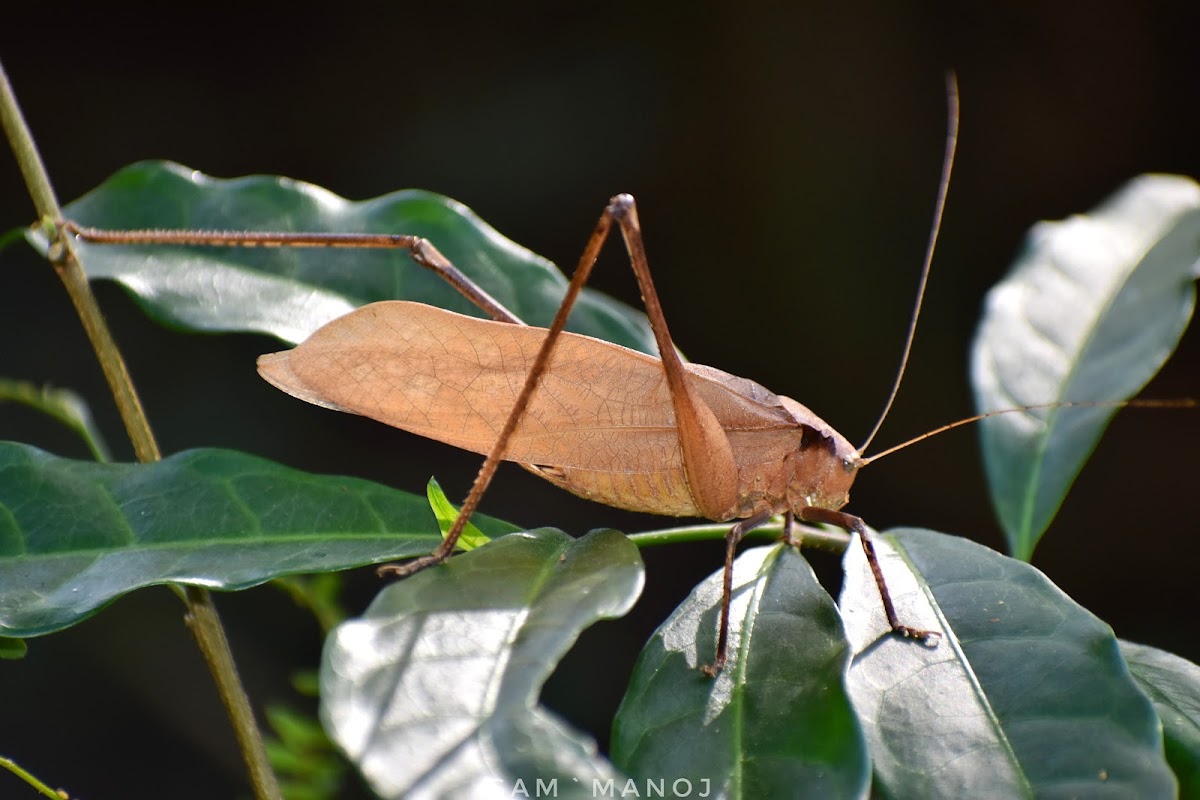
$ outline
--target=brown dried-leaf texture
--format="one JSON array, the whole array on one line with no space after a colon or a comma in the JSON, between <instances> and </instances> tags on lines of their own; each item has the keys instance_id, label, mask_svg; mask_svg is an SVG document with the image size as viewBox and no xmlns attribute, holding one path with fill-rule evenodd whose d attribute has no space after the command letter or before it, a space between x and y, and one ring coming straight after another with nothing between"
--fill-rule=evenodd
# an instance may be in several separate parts
<instances>
[{"instance_id":1,"label":"brown dried-leaf texture","mask_svg":"<svg viewBox=\"0 0 1200 800\"><path fill-rule=\"evenodd\" d=\"M324 326L295 349L260 357L258 370L273 385L308 402L369 417L401 429L483 455L492 448L545 336L546 330L468 317L410 301L386 301L365 306ZM662 514L699 515L687 489L677 428L662 363L656 358L590 337L567 333L557 342L549 367L506 448L505 460L554 468L533 471L573 491L611 505ZM708 367L686 365L690 378L729 436L742 468L779 461L794 441L778 432L796 428L796 422L772 393L757 384Z\"/></svg>"}]
</instances>

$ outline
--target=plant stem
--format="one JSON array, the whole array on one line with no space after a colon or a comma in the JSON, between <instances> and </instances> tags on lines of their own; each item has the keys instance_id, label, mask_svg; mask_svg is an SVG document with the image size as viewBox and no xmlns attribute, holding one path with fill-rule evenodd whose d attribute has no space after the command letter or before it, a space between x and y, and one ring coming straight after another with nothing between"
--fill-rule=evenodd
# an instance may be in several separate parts
<instances>
[{"instance_id":1,"label":"plant stem","mask_svg":"<svg viewBox=\"0 0 1200 800\"><path fill-rule=\"evenodd\" d=\"M730 523L711 523L665 529L627 535L639 548L706 540L723 539L730 529ZM845 551L850 539L849 534L835 528L818 527L797 523L795 529L801 536L803 544L835 552ZM782 520L755 528L746 534L745 539L767 539L780 537L783 529Z\"/></svg>"},{"instance_id":2,"label":"plant stem","mask_svg":"<svg viewBox=\"0 0 1200 800\"><path fill-rule=\"evenodd\" d=\"M269 764L264 744L251 708L249 700L240 681L230 648L210 593L201 587L185 586L185 595L188 609L185 618L214 676L232 676L233 680L218 680L218 690L232 722L258 797L275 799L281 797L276 778Z\"/></svg>"},{"instance_id":3,"label":"plant stem","mask_svg":"<svg viewBox=\"0 0 1200 800\"><path fill-rule=\"evenodd\" d=\"M4 757L0 757L0 767L2 767L23 780L29 785L43 795L54 800L62 800L66 795L57 792L35 776L19 766L11 759Z\"/></svg>"},{"instance_id":4,"label":"plant stem","mask_svg":"<svg viewBox=\"0 0 1200 800\"><path fill-rule=\"evenodd\" d=\"M73 249L71 241L59 229L61 212L47 173L2 65L0 65L0 120L38 213L42 225L50 236L50 259L74 305L104 373L139 462L159 461L161 455L121 355L89 286L86 275ZM206 589L188 586L182 593L188 608L186 619L208 664L231 719L257 796L261 800L275 800L281 797L277 781L267 761L261 735L228 647L228 643Z\"/></svg>"},{"instance_id":5,"label":"plant stem","mask_svg":"<svg viewBox=\"0 0 1200 800\"><path fill-rule=\"evenodd\" d=\"M88 285L87 278L69 239L54 231L50 244L51 262L64 285L97 356L139 461L146 462L159 460L161 455L129 375L127 368ZM53 230L61 217L61 211L39 153L24 119L6 74L0 64L0 120L43 225Z\"/></svg>"}]
</instances>

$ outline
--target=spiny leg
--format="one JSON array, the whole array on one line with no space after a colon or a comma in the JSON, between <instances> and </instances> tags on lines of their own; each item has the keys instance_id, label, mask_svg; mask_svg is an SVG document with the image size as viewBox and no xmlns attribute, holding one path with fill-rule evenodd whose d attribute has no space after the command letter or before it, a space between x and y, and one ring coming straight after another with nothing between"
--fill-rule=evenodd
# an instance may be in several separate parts
<instances>
[{"instance_id":1,"label":"spiny leg","mask_svg":"<svg viewBox=\"0 0 1200 800\"><path fill-rule=\"evenodd\" d=\"M210 231L152 229L138 230L110 230L84 227L68 219L59 223L64 231L86 242L119 245L165 245L223 247L294 247L356 249L407 249L414 262L438 275L467 299L497 321L519 324L524 323L459 270L426 239L414 235L392 234L310 232Z\"/></svg>"},{"instance_id":2,"label":"spiny leg","mask_svg":"<svg viewBox=\"0 0 1200 800\"><path fill-rule=\"evenodd\" d=\"M622 194L612 198L593 231L553 323L491 452L485 461L451 529L434 553L402 565L384 565L379 572L405 576L447 559L495 473L506 446L534 392L569 313L587 279L614 221L619 225L643 298L672 392L688 472L698 488L697 504L709 517L718 518L733 505L736 474L728 442L709 409L694 394L686 380L682 362L674 348L649 269L633 196ZM472 282L426 240L412 235L151 230L133 231L109 231L82 227L64 220L63 229L84 240L99 243L266 247L406 248L416 262L439 275L496 320L517 324L525 324Z\"/></svg>"},{"instance_id":3,"label":"spiny leg","mask_svg":"<svg viewBox=\"0 0 1200 800\"><path fill-rule=\"evenodd\" d=\"M587 280L614 222L620 227L642 296L676 406L676 415L686 465L690 452L707 454L720 468L736 477L728 442L722 430L717 430L720 441L714 441L712 428L715 418L707 407L696 409L697 401L685 380L682 363L674 348L649 270L633 196L626 194L614 196L601 215L586 245L557 313L535 358L515 403L449 531L433 554L401 565L386 565L378 569L380 573L403 577L448 559L499 466L509 439L519 423L547 365L573 306ZM733 502L727 498L710 499L721 492L708 492L709 502L697 497L699 507L718 519L717 505L722 510ZM698 413L707 413L709 418L707 430ZM723 629L727 627L727 607L723 617ZM718 460L723 447L724 462Z\"/></svg>"},{"instance_id":4,"label":"spiny leg","mask_svg":"<svg viewBox=\"0 0 1200 800\"><path fill-rule=\"evenodd\" d=\"M766 523L773 515L769 512L760 512L754 516L738 522L732 526L726 536L726 550L723 574L723 585L716 651L714 661L710 664L701 666L700 671L708 677L713 678L723 669L727 661L728 635L734 562L737 546L749 531Z\"/></svg>"},{"instance_id":5,"label":"spiny leg","mask_svg":"<svg viewBox=\"0 0 1200 800\"><path fill-rule=\"evenodd\" d=\"M558 339L565 326L569 313L588 278L612 225L614 204L610 203L601 216L591 234L556 315L534 360L520 392L491 450L485 460L451 527L436 550L430 555L401 564L382 565L377 571L381 575L389 574L399 577L406 577L426 568L444 562L452 555L457 542L487 489L502 459L510 437L517 426L536 389Z\"/></svg>"},{"instance_id":6,"label":"spiny leg","mask_svg":"<svg viewBox=\"0 0 1200 800\"><path fill-rule=\"evenodd\" d=\"M892 631L902 636L920 641L935 640L941 636L938 632L921 629L902 624L899 620L877 556L871 536L865 524L861 518L844 512L814 507L807 507L800 510L799 517L804 521L831 524L853 533L857 533L879 592L887 621Z\"/></svg>"},{"instance_id":7,"label":"spiny leg","mask_svg":"<svg viewBox=\"0 0 1200 800\"><path fill-rule=\"evenodd\" d=\"M297 233L160 230L105 230L82 227L71 221L62 221L63 230L88 242L123 245L148 244L233 247L306 247L407 249L415 262L443 278L464 296L498 321L524 325L522 321L463 274L428 241L418 236L381 234ZM590 237L555 318L494 447L482 466L451 528L433 553L402 564L381 566L377 572L403 577L445 561L453 552L456 544L495 473L508 440L524 412L549 359L552 349L610 231L614 215L611 203L605 210Z\"/></svg>"},{"instance_id":8,"label":"spiny leg","mask_svg":"<svg viewBox=\"0 0 1200 800\"><path fill-rule=\"evenodd\" d=\"M729 519L738 506L738 468L729 438L713 411L706 403L692 383L674 346L649 268L634 199L628 194L615 196L609 208L621 230L642 297L644 307L655 337L675 416L675 423L690 493L697 509L707 518L717 520Z\"/></svg>"}]
</instances>

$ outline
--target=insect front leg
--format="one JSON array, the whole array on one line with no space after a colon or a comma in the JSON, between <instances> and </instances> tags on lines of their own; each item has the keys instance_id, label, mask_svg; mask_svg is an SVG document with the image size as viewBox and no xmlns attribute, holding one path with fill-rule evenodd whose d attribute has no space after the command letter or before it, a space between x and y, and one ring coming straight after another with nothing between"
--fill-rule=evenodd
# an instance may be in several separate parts
<instances>
[{"instance_id":1,"label":"insect front leg","mask_svg":"<svg viewBox=\"0 0 1200 800\"><path fill-rule=\"evenodd\" d=\"M879 592L887 621L893 633L919 641L935 643L940 637L940 633L904 625L899 621L890 592L877 556L870 532L861 518L844 512L814 507L805 507L798 512L800 519L807 522L825 523L834 525L852 533L857 533Z\"/></svg>"}]
</instances>

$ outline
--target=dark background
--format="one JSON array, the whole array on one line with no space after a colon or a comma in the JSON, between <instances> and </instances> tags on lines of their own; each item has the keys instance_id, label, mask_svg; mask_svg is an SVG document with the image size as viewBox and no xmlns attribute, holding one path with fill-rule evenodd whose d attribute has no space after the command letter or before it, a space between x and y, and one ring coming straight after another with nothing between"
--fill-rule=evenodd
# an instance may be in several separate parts
<instances>
[{"instance_id":1,"label":"dark background","mask_svg":"<svg viewBox=\"0 0 1200 800\"><path fill-rule=\"evenodd\" d=\"M507 236L562 264L572 265L607 197L621 190L637 195L655 277L677 342L692 359L749 377L803 402L856 442L871 428L893 376L931 217L945 127L943 70L958 69L964 111L959 156L941 243L906 385L878 443L886 445L972 412L965 363L984 292L1003 275L1031 223L1087 210L1131 177L1150 170L1200 175L1200 5L1176 4L839 4L648 11L636 4L404 7L364 12L341 5L309 17L296 10L88 15L38 8L6 9L0 51L62 200L74 198L132 160L163 156L222 177L258 172L289 174L358 200L404 187L424 187L462 200ZM224 715L171 594L160 588L135 594L72 630L32 641L25 661L0 664L1 751L78 797L244 797L243 773ZM1194 610L1196 412L1132 411L1120 413L1035 556L1035 565L1124 636L1200 660ZM252 363L277 343L253 336L190 337L156 328L117 289L98 290L165 452L197 446L232 446L311 470L361 475L414 491L434 472L453 498L464 494L479 459L356 419L304 406L259 382ZM0 375L75 388L87 397L121 458L131 457L98 370L60 287L44 263L15 247L0 256ZM1000 549L973 434L959 431L880 462L859 479L850 508L879 529L910 523L962 535ZM630 618L589 631L549 686L547 702L602 739L640 644L696 581L719 565L720 546L649 551L647 592ZM270 587L217 598L255 703L300 702L286 685L291 670L316 664L321 639L310 618ZM485 501L485 510L527 525L554 524L576 533L605 524L633 531L662 525L575 500L510 467ZM80 444L29 411L2 407L0 435L86 458ZM1200 339L1192 332L1147 396L1199 396ZM11 159L0 158L0 228L27 224L34 214ZM593 284L636 303L634 281L613 247ZM376 586L370 574L353 576L347 605L360 611ZM10 778L0 775L0 797L32 795Z\"/></svg>"}]
</instances>

